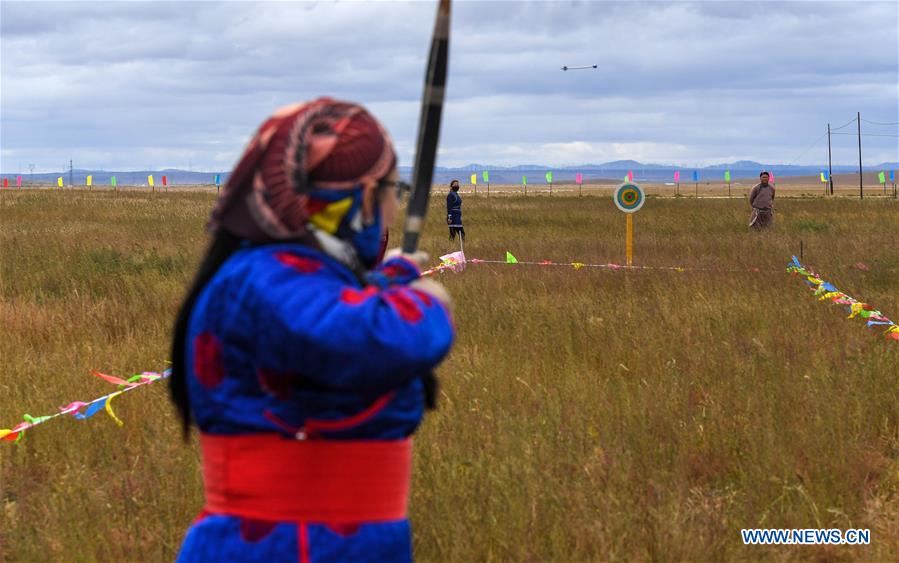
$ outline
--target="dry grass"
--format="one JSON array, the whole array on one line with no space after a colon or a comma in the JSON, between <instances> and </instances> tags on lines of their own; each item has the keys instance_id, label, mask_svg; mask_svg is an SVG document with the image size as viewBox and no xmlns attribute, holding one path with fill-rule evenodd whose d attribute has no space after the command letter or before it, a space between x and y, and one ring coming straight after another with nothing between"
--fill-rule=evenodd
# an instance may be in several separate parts
<instances>
[{"instance_id":1,"label":"dry grass","mask_svg":"<svg viewBox=\"0 0 899 563\"><path fill-rule=\"evenodd\" d=\"M439 410L428 418L418 438L412 513L419 560L755 560L759 559L896 560L899 551L899 349L833 306L817 302L800 282L783 273L786 260L804 242L806 262L843 290L899 318L899 205L890 201L782 200L775 231L761 236L747 232L744 201L650 199L635 220L637 264L759 269L760 273L632 272L480 264L442 278L456 299L458 342L439 372L444 386ZM164 366L172 317L205 243L202 226L212 200L211 193L0 193L0 351L5 370L0 381L0 425L11 427L22 413L50 414L57 406L102 395L110 386L87 375L92 368L126 374ZM182 445L163 385L144 388L115 401L124 429L102 415L85 422L62 418L34 430L20 445L0 444L0 553L5 560L170 560L203 499L195 449ZM622 262L624 219L607 198L541 197L465 198L468 256L499 259L509 249L521 260ZM870 527L873 543L866 547L744 547L738 531L744 527ZM434 255L450 251L439 210L432 213L426 247Z\"/></svg>"}]
</instances>

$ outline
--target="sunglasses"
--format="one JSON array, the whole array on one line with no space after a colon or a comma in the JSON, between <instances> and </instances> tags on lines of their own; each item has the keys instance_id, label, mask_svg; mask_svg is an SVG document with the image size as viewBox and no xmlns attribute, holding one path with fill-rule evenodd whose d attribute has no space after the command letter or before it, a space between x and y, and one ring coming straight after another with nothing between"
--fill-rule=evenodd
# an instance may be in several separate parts
<instances>
[{"instance_id":1,"label":"sunglasses","mask_svg":"<svg viewBox=\"0 0 899 563\"><path fill-rule=\"evenodd\" d=\"M384 189L392 187L396 189L396 193L397 197L400 202L403 200L404 194L411 193L411 185L401 180L394 181L384 180L380 180L378 183L378 189Z\"/></svg>"}]
</instances>

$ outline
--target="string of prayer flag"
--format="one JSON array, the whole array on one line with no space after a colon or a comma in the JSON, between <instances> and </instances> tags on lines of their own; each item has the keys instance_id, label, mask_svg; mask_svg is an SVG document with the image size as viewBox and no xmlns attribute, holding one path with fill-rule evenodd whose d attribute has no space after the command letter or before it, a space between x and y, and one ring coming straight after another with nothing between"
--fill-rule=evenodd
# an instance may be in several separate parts
<instances>
[{"instance_id":1,"label":"string of prayer flag","mask_svg":"<svg viewBox=\"0 0 899 563\"><path fill-rule=\"evenodd\" d=\"M866 320L868 327L881 326L886 328L884 335L888 339L899 341L899 326L874 307L859 301L838 290L833 284L825 281L810 269L803 266L794 255L786 270L795 275L802 277L821 301L828 300L835 304L844 305L849 314L848 319L859 317Z\"/></svg>"},{"instance_id":2,"label":"string of prayer flag","mask_svg":"<svg viewBox=\"0 0 899 563\"><path fill-rule=\"evenodd\" d=\"M85 420L104 409L118 426L123 426L123 422L116 416L111 405L112 399L120 395L138 388L169 377L171 373L170 369L160 373L146 372L124 379L94 371L93 375L108 382L120 386L118 390L88 402L74 401L63 407L59 407L57 413L51 415L35 417L29 414L24 414L22 422L8 429L0 428L0 441L19 442L24 436L25 432L52 419L66 415L70 415L79 420Z\"/></svg>"}]
</instances>

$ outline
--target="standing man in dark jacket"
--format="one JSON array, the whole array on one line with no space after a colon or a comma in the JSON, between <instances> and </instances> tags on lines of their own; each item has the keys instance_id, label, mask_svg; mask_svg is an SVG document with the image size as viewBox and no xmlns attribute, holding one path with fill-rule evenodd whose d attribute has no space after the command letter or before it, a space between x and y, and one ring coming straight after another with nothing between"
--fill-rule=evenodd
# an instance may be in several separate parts
<instances>
[{"instance_id":1,"label":"standing man in dark jacket","mask_svg":"<svg viewBox=\"0 0 899 563\"><path fill-rule=\"evenodd\" d=\"M462 223L462 197L458 194L459 188L459 180L452 180L450 186L450 191L447 196L447 222L449 229L449 240L454 241L457 233L459 234L463 243L465 240L465 232Z\"/></svg>"},{"instance_id":2,"label":"standing man in dark jacket","mask_svg":"<svg viewBox=\"0 0 899 563\"><path fill-rule=\"evenodd\" d=\"M758 231L766 229L773 226L773 203L775 195L775 190L773 185L769 184L770 174L766 171L760 172L760 183L751 189L749 200L752 210L749 226Z\"/></svg>"}]
</instances>

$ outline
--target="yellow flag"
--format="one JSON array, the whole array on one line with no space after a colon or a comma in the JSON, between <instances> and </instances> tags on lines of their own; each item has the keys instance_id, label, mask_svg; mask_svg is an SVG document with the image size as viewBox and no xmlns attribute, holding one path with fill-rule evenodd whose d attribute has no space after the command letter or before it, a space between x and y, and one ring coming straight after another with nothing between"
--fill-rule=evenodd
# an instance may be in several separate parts
<instances>
[{"instance_id":1,"label":"yellow flag","mask_svg":"<svg viewBox=\"0 0 899 563\"><path fill-rule=\"evenodd\" d=\"M86 185L88 186L92 186L92 175L88 175L86 181Z\"/></svg>"},{"instance_id":2,"label":"yellow flag","mask_svg":"<svg viewBox=\"0 0 899 563\"><path fill-rule=\"evenodd\" d=\"M63 187L63 179L62 177L58 177L57 182L59 188Z\"/></svg>"},{"instance_id":3,"label":"yellow flag","mask_svg":"<svg viewBox=\"0 0 899 563\"><path fill-rule=\"evenodd\" d=\"M152 175L149 175L148 178L148 182L149 186L153 187L154 185L154 179Z\"/></svg>"},{"instance_id":4,"label":"yellow flag","mask_svg":"<svg viewBox=\"0 0 899 563\"><path fill-rule=\"evenodd\" d=\"M118 426L124 426L124 423L117 417L112 408L111 403L112 399L122 393L124 391L119 391L109 395L105 402L105 410Z\"/></svg>"},{"instance_id":5,"label":"yellow flag","mask_svg":"<svg viewBox=\"0 0 899 563\"><path fill-rule=\"evenodd\" d=\"M477 174L472 174L471 177L471 184L474 186L478 185L477 184Z\"/></svg>"}]
</instances>

